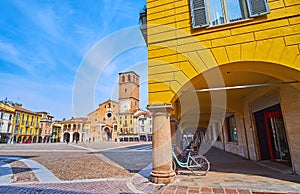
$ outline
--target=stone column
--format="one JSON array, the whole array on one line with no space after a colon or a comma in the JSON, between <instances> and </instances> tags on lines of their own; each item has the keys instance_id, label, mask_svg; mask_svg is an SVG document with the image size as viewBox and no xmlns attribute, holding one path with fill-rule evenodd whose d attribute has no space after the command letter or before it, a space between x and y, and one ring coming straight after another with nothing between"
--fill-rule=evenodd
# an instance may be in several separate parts
<instances>
[{"instance_id":1,"label":"stone column","mask_svg":"<svg viewBox=\"0 0 300 194\"><path fill-rule=\"evenodd\" d=\"M172 168L172 152L171 154L172 146L171 140L170 117L170 113L173 109L171 104L153 104L148 106L148 110L152 113L153 123L153 134L152 145L153 149L152 154L152 159L153 167L150 180L155 183L161 184L161 183L165 184L173 182L176 175Z\"/></svg>"}]
</instances>

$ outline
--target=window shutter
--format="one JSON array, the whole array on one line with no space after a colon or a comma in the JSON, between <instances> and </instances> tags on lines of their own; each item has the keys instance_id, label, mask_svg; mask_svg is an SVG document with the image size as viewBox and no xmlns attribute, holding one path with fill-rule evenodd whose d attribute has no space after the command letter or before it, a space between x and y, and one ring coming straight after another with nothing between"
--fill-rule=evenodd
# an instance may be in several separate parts
<instances>
[{"instance_id":1,"label":"window shutter","mask_svg":"<svg viewBox=\"0 0 300 194\"><path fill-rule=\"evenodd\" d=\"M262 15L267 14L270 12L267 0L247 0L249 15L250 17L254 17Z\"/></svg>"},{"instance_id":2,"label":"window shutter","mask_svg":"<svg viewBox=\"0 0 300 194\"><path fill-rule=\"evenodd\" d=\"M191 9L192 23L192 27L194 28L198 28L206 26L208 26L207 14L205 0L191 0L190 3Z\"/></svg>"}]
</instances>

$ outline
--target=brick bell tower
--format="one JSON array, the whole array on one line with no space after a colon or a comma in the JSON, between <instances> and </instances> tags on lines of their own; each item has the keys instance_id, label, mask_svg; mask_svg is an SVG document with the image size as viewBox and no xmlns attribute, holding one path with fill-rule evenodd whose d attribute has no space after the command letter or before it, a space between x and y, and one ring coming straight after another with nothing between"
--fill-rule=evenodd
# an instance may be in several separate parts
<instances>
[{"instance_id":1,"label":"brick bell tower","mask_svg":"<svg viewBox=\"0 0 300 194\"><path fill-rule=\"evenodd\" d=\"M133 112L135 112L138 108L139 110L139 75L138 75L133 71L128 71L130 72L125 72L119 73L119 101L120 113Z\"/></svg>"}]
</instances>

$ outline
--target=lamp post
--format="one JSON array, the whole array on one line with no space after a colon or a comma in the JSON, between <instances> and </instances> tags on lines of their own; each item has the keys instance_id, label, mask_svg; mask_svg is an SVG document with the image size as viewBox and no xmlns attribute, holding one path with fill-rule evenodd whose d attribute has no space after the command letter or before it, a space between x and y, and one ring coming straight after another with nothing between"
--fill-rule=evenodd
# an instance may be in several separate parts
<instances>
[{"instance_id":1,"label":"lamp post","mask_svg":"<svg viewBox=\"0 0 300 194\"><path fill-rule=\"evenodd\" d=\"M139 19L140 25L140 29L144 38L144 39L147 45L147 12L146 5L140 13Z\"/></svg>"}]
</instances>

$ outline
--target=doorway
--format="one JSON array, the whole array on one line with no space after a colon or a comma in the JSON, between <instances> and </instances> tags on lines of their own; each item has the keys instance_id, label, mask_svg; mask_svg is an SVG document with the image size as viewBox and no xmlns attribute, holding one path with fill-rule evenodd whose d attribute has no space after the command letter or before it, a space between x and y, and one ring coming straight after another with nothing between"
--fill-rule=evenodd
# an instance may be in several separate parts
<instances>
[{"instance_id":1,"label":"doorway","mask_svg":"<svg viewBox=\"0 0 300 194\"><path fill-rule=\"evenodd\" d=\"M290 155L287 138L281 110L279 103L275 105L270 107L256 112L254 113L256 124L260 150L261 160L269 160L281 162L288 164L290 164Z\"/></svg>"}]
</instances>

